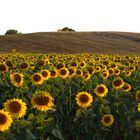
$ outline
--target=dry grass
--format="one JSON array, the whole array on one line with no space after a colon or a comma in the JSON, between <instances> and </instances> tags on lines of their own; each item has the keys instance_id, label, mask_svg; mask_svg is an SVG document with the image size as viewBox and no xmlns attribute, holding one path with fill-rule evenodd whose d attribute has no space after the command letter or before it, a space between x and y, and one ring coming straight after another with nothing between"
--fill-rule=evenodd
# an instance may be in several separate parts
<instances>
[{"instance_id":1,"label":"dry grass","mask_svg":"<svg viewBox=\"0 0 140 140\"><path fill-rule=\"evenodd\" d=\"M115 54L119 54L123 55L130 54L140 55L140 34L136 33L116 32L68 32L48 32L44 33L34 33L28 34L10 35L0 36L0 53L10 52L13 48L20 52L33 52L48 53L46 52L53 53L74 53L89 52L96 53Z\"/></svg>"}]
</instances>

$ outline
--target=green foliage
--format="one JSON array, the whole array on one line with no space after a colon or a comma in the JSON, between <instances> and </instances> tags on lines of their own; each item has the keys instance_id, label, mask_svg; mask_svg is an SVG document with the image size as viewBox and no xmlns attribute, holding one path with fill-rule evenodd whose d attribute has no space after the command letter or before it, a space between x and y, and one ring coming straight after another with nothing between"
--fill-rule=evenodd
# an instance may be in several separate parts
<instances>
[{"instance_id":1,"label":"green foliage","mask_svg":"<svg viewBox=\"0 0 140 140\"><path fill-rule=\"evenodd\" d=\"M5 35L16 34L18 34L18 31L14 29L10 29L6 31Z\"/></svg>"}]
</instances>

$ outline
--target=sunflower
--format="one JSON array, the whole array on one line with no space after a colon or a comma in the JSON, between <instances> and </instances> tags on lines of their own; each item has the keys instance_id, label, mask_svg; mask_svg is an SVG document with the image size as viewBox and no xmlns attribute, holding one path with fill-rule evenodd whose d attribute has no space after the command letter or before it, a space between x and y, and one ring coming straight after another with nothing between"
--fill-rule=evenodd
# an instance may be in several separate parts
<instances>
[{"instance_id":1,"label":"sunflower","mask_svg":"<svg viewBox=\"0 0 140 140\"><path fill-rule=\"evenodd\" d=\"M0 71L5 72L9 71L8 70L8 66L5 64L0 64Z\"/></svg>"},{"instance_id":2,"label":"sunflower","mask_svg":"<svg viewBox=\"0 0 140 140\"><path fill-rule=\"evenodd\" d=\"M56 69L52 69L51 71L50 69L50 77L53 78L57 78L58 77L58 73Z\"/></svg>"},{"instance_id":3,"label":"sunflower","mask_svg":"<svg viewBox=\"0 0 140 140\"><path fill-rule=\"evenodd\" d=\"M138 101L140 101L140 90L138 90L135 95L135 99Z\"/></svg>"},{"instance_id":4,"label":"sunflower","mask_svg":"<svg viewBox=\"0 0 140 140\"><path fill-rule=\"evenodd\" d=\"M44 80L42 75L39 73L35 73L31 76L31 80L34 85L41 85L42 84Z\"/></svg>"},{"instance_id":5,"label":"sunflower","mask_svg":"<svg viewBox=\"0 0 140 140\"><path fill-rule=\"evenodd\" d=\"M109 71L107 70L103 70L105 71L101 72L101 77L102 75L103 79L107 79L109 76Z\"/></svg>"},{"instance_id":6,"label":"sunflower","mask_svg":"<svg viewBox=\"0 0 140 140\"><path fill-rule=\"evenodd\" d=\"M56 64L56 66L57 70L61 70L59 69L64 68L64 64L63 63L60 63Z\"/></svg>"},{"instance_id":7,"label":"sunflower","mask_svg":"<svg viewBox=\"0 0 140 140\"><path fill-rule=\"evenodd\" d=\"M96 73L100 72L101 68L100 66L96 66L95 68L95 72L98 72Z\"/></svg>"},{"instance_id":8,"label":"sunflower","mask_svg":"<svg viewBox=\"0 0 140 140\"><path fill-rule=\"evenodd\" d=\"M74 61L70 63L70 66L75 68L79 67L78 66L77 62L74 62Z\"/></svg>"},{"instance_id":9,"label":"sunflower","mask_svg":"<svg viewBox=\"0 0 140 140\"><path fill-rule=\"evenodd\" d=\"M87 70L90 74L93 74L95 71L93 66L89 66L88 65Z\"/></svg>"},{"instance_id":10,"label":"sunflower","mask_svg":"<svg viewBox=\"0 0 140 140\"><path fill-rule=\"evenodd\" d=\"M108 92L108 87L107 89L106 85L102 84L99 85L98 84L94 90L95 94L100 97L102 97L106 96L106 95Z\"/></svg>"},{"instance_id":11,"label":"sunflower","mask_svg":"<svg viewBox=\"0 0 140 140\"><path fill-rule=\"evenodd\" d=\"M74 76L75 74L75 68L70 67L69 69L68 67L69 75L70 78Z\"/></svg>"},{"instance_id":12,"label":"sunflower","mask_svg":"<svg viewBox=\"0 0 140 140\"><path fill-rule=\"evenodd\" d=\"M102 125L107 127L112 125L114 121L113 115L109 114L105 115L104 115L101 120Z\"/></svg>"},{"instance_id":13,"label":"sunflower","mask_svg":"<svg viewBox=\"0 0 140 140\"><path fill-rule=\"evenodd\" d=\"M83 108L86 108L90 106L93 101L93 97L91 96L92 95L86 92L79 92L76 97L76 99L77 105Z\"/></svg>"},{"instance_id":14,"label":"sunflower","mask_svg":"<svg viewBox=\"0 0 140 140\"><path fill-rule=\"evenodd\" d=\"M45 64L45 60L38 60L37 62L37 66L44 66Z\"/></svg>"},{"instance_id":15,"label":"sunflower","mask_svg":"<svg viewBox=\"0 0 140 140\"><path fill-rule=\"evenodd\" d=\"M140 103L138 103L137 108L138 112L140 112Z\"/></svg>"},{"instance_id":16,"label":"sunflower","mask_svg":"<svg viewBox=\"0 0 140 140\"><path fill-rule=\"evenodd\" d=\"M13 121L11 117L8 112L4 111L5 110L0 110L0 131L2 132L6 130L8 130L11 125L11 124Z\"/></svg>"},{"instance_id":17,"label":"sunflower","mask_svg":"<svg viewBox=\"0 0 140 140\"><path fill-rule=\"evenodd\" d=\"M46 69L45 70L41 70L41 72L40 72L43 77L43 80L48 80L50 77L50 71Z\"/></svg>"},{"instance_id":18,"label":"sunflower","mask_svg":"<svg viewBox=\"0 0 140 140\"><path fill-rule=\"evenodd\" d=\"M110 68L108 69L109 75L110 76L114 75L114 69L112 68Z\"/></svg>"},{"instance_id":19,"label":"sunflower","mask_svg":"<svg viewBox=\"0 0 140 140\"><path fill-rule=\"evenodd\" d=\"M122 78L120 77L115 78L112 82L112 86L117 90L121 89L124 85L124 82Z\"/></svg>"},{"instance_id":20,"label":"sunflower","mask_svg":"<svg viewBox=\"0 0 140 140\"><path fill-rule=\"evenodd\" d=\"M61 68L59 71L59 73L60 77L64 78L68 77L69 73L68 69L66 68Z\"/></svg>"},{"instance_id":21,"label":"sunflower","mask_svg":"<svg viewBox=\"0 0 140 140\"><path fill-rule=\"evenodd\" d=\"M120 74L120 70L117 68L115 68L114 71L114 75L118 75L117 76Z\"/></svg>"},{"instance_id":22,"label":"sunflower","mask_svg":"<svg viewBox=\"0 0 140 140\"><path fill-rule=\"evenodd\" d=\"M24 62L20 64L20 69L25 70L27 70L29 68L29 64Z\"/></svg>"},{"instance_id":23,"label":"sunflower","mask_svg":"<svg viewBox=\"0 0 140 140\"><path fill-rule=\"evenodd\" d=\"M25 101L24 103L21 99L17 99L13 98L15 99L7 100L4 104L4 110L8 112L9 112L10 115L14 118L19 118L23 117L26 113L27 107Z\"/></svg>"},{"instance_id":24,"label":"sunflower","mask_svg":"<svg viewBox=\"0 0 140 140\"><path fill-rule=\"evenodd\" d=\"M126 91L126 92L131 90L131 85L127 83L125 83L123 87L123 90Z\"/></svg>"},{"instance_id":25,"label":"sunflower","mask_svg":"<svg viewBox=\"0 0 140 140\"><path fill-rule=\"evenodd\" d=\"M132 73L131 71L126 71L124 72L126 77L130 77Z\"/></svg>"},{"instance_id":26,"label":"sunflower","mask_svg":"<svg viewBox=\"0 0 140 140\"><path fill-rule=\"evenodd\" d=\"M50 95L48 92L41 91L37 91L39 92L36 92L33 96L31 100L33 108L35 108L40 111L46 111L50 109L53 105L53 100L54 100Z\"/></svg>"},{"instance_id":27,"label":"sunflower","mask_svg":"<svg viewBox=\"0 0 140 140\"><path fill-rule=\"evenodd\" d=\"M87 62L83 61L79 63L80 68L85 68L86 67L86 63Z\"/></svg>"},{"instance_id":28,"label":"sunflower","mask_svg":"<svg viewBox=\"0 0 140 140\"><path fill-rule=\"evenodd\" d=\"M10 74L10 79L12 84L16 87L22 87L23 85L24 79L24 75L21 73L16 73L18 72Z\"/></svg>"},{"instance_id":29,"label":"sunflower","mask_svg":"<svg viewBox=\"0 0 140 140\"><path fill-rule=\"evenodd\" d=\"M90 79L91 75L90 76L89 72L87 72L83 75L85 79L85 81L86 81Z\"/></svg>"},{"instance_id":30,"label":"sunflower","mask_svg":"<svg viewBox=\"0 0 140 140\"><path fill-rule=\"evenodd\" d=\"M75 74L76 74L77 77L79 77L83 76L83 73L81 69L77 69Z\"/></svg>"}]
</instances>

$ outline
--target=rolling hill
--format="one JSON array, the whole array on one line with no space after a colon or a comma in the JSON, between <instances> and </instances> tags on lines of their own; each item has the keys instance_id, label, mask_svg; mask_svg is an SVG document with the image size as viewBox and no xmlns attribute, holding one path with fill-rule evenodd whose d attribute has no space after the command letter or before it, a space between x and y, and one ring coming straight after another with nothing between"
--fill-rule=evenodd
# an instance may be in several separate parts
<instances>
[{"instance_id":1,"label":"rolling hill","mask_svg":"<svg viewBox=\"0 0 140 140\"><path fill-rule=\"evenodd\" d=\"M86 52L95 53L102 54L100 53L109 54L118 54L122 55L131 54L140 55L140 33L117 32L116 32L41 32L37 33L22 34L12 35L1 35L0 38L0 53L10 52L13 48L20 52L30 52L49 53L81 53Z\"/></svg>"}]
</instances>

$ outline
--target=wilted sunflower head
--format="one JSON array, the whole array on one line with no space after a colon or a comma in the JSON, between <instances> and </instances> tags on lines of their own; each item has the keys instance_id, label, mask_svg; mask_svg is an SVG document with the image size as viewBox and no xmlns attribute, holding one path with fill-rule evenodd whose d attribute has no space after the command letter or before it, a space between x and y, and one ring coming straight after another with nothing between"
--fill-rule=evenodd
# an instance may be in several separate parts
<instances>
[{"instance_id":1,"label":"wilted sunflower head","mask_svg":"<svg viewBox=\"0 0 140 140\"><path fill-rule=\"evenodd\" d=\"M99 85L98 84L94 90L95 94L100 97L102 97L106 96L106 95L108 92L108 87L107 89L106 85L102 84Z\"/></svg>"},{"instance_id":2,"label":"wilted sunflower head","mask_svg":"<svg viewBox=\"0 0 140 140\"><path fill-rule=\"evenodd\" d=\"M64 68L64 64L62 63L57 63L56 65L56 69L59 70L62 68Z\"/></svg>"},{"instance_id":3,"label":"wilted sunflower head","mask_svg":"<svg viewBox=\"0 0 140 140\"><path fill-rule=\"evenodd\" d=\"M41 85L42 84L44 80L42 75L39 73L35 73L31 76L31 80L34 85Z\"/></svg>"},{"instance_id":4,"label":"wilted sunflower head","mask_svg":"<svg viewBox=\"0 0 140 140\"><path fill-rule=\"evenodd\" d=\"M50 109L54 104L53 105L53 100L54 100L52 96L47 92L42 91L38 91L33 95L32 100L32 104L33 108L35 108L40 111L46 111Z\"/></svg>"},{"instance_id":5,"label":"wilted sunflower head","mask_svg":"<svg viewBox=\"0 0 140 140\"><path fill-rule=\"evenodd\" d=\"M0 110L0 131L2 132L8 130L11 125L11 124L13 121L11 117L11 115L9 115L9 113L3 110Z\"/></svg>"},{"instance_id":6,"label":"wilted sunflower head","mask_svg":"<svg viewBox=\"0 0 140 140\"><path fill-rule=\"evenodd\" d=\"M26 113L27 107L25 101L24 103L21 99L17 99L13 98L15 99L7 100L4 104L4 110L8 112L9 112L10 115L14 118L19 118L23 117Z\"/></svg>"},{"instance_id":7,"label":"wilted sunflower head","mask_svg":"<svg viewBox=\"0 0 140 140\"><path fill-rule=\"evenodd\" d=\"M137 92L136 90L135 99L138 101L140 101L140 90L138 90Z\"/></svg>"},{"instance_id":8,"label":"wilted sunflower head","mask_svg":"<svg viewBox=\"0 0 140 140\"><path fill-rule=\"evenodd\" d=\"M21 70L25 70L29 68L29 64L26 62L24 62L20 64L20 68Z\"/></svg>"},{"instance_id":9,"label":"wilted sunflower head","mask_svg":"<svg viewBox=\"0 0 140 140\"><path fill-rule=\"evenodd\" d=\"M124 86L124 82L122 78L120 77L115 78L112 82L112 85L114 89L118 90L122 88Z\"/></svg>"},{"instance_id":10,"label":"wilted sunflower head","mask_svg":"<svg viewBox=\"0 0 140 140\"><path fill-rule=\"evenodd\" d=\"M114 121L113 115L109 114L110 115L106 114L108 115L104 115L101 120L102 125L108 127L112 125Z\"/></svg>"},{"instance_id":11,"label":"wilted sunflower head","mask_svg":"<svg viewBox=\"0 0 140 140\"><path fill-rule=\"evenodd\" d=\"M24 79L24 75L22 73L18 73L16 72L11 74L10 75L10 79L12 84L17 87L22 87L23 85Z\"/></svg>"},{"instance_id":12,"label":"wilted sunflower head","mask_svg":"<svg viewBox=\"0 0 140 140\"><path fill-rule=\"evenodd\" d=\"M86 108L90 106L93 101L93 97L91 96L92 95L86 92L79 92L76 97L76 101L77 105L83 108Z\"/></svg>"},{"instance_id":13,"label":"wilted sunflower head","mask_svg":"<svg viewBox=\"0 0 140 140\"><path fill-rule=\"evenodd\" d=\"M90 74L93 74L95 71L93 66L89 66L88 65L87 70Z\"/></svg>"}]
</instances>

